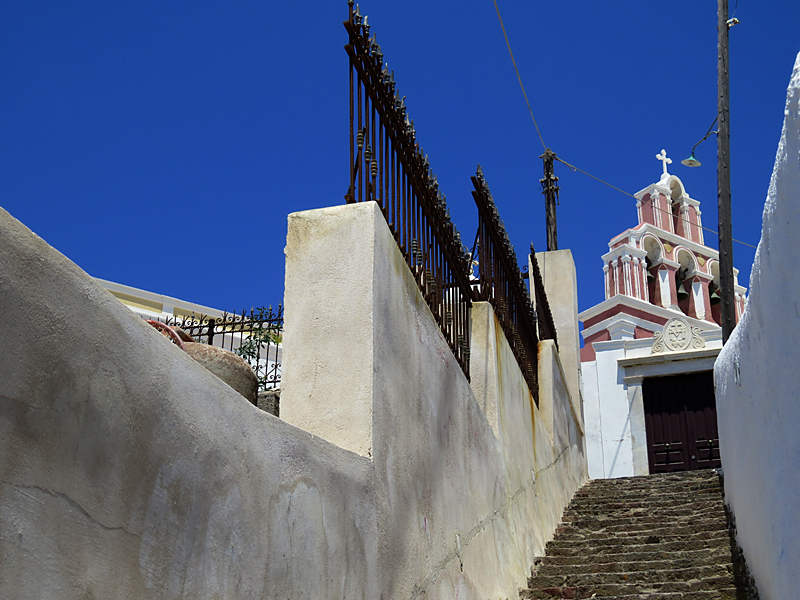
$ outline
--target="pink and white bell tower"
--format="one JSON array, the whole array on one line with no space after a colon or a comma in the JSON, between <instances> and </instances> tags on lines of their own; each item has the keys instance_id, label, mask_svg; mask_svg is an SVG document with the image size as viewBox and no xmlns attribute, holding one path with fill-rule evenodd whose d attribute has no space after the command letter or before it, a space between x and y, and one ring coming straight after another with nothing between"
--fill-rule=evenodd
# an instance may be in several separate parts
<instances>
[{"instance_id":1,"label":"pink and white bell tower","mask_svg":"<svg viewBox=\"0 0 800 600\"><path fill-rule=\"evenodd\" d=\"M638 224L611 239L608 252L602 256L604 279L605 301L579 314L579 318L584 324L584 347L581 352L582 362L595 360L593 343L610 340L652 338L673 317L684 317L691 326L704 330L719 329L720 315L718 291L720 282L718 251L704 244L700 202L689 196L679 178L669 173L667 168L672 162L663 150L655 156L664 165L660 180L636 193ZM743 311L746 289L736 282L735 299L737 323Z\"/></svg>"},{"instance_id":2,"label":"pink and white bell tower","mask_svg":"<svg viewBox=\"0 0 800 600\"><path fill-rule=\"evenodd\" d=\"M668 172L669 159L663 150L655 157L663 163L661 179L635 194L638 224L611 239L608 252L602 256L605 300L577 316L584 324L581 354L581 390L585 420L587 459L590 478L624 477L678 469L706 468L719 457L715 417L707 415L714 400L703 406L703 427L697 425L685 399L707 389L706 383L722 346L718 290L720 282L718 251L704 244L700 203L689 196L679 178ZM744 310L746 288L735 284L737 322ZM682 392L674 394L669 390L680 383ZM662 398L648 395L666 389Z\"/></svg>"}]
</instances>

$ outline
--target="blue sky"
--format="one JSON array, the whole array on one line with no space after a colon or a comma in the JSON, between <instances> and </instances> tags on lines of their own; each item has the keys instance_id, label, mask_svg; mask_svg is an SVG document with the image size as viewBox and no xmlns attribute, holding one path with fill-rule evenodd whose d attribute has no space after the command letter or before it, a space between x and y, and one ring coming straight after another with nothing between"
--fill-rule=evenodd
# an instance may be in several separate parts
<instances>
[{"instance_id":1,"label":"blue sky","mask_svg":"<svg viewBox=\"0 0 800 600\"><path fill-rule=\"evenodd\" d=\"M50 2L6 0L0 8L0 205L93 276L228 310L280 303L283 292L286 217L289 212L340 204L348 184L348 69L345 1L283 3L249 2ZM663 147L674 160L669 171L681 177L689 194L701 202L703 224L716 230L716 144L713 136L697 149L704 166L693 170L678 164L705 133L716 114L716 2L530 2L498 0L520 72L546 144L563 159L633 194L658 179L662 168L655 156ZM531 243L545 249L544 204L539 188L542 149L517 82L492 1L430 2L361 2L396 80L464 240L473 238L477 220L469 179L480 162L520 258ZM782 124L786 87L800 43L800 1L740 2L735 12L741 23L730 32L733 237L756 245L760 236L761 214ZM555 172L560 178L559 247L572 249L577 265L581 311L603 300L602 262L609 238L637 223L634 200L558 163ZM746 286L755 249L734 243L734 261ZM707 243L716 247L716 236L706 232Z\"/></svg>"}]
</instances>

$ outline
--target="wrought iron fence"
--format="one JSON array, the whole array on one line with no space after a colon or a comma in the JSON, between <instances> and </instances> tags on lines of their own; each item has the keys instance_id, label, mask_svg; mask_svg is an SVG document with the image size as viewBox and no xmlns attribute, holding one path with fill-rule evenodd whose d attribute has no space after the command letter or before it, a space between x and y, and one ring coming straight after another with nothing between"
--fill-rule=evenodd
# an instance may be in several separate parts
<instances>
[{"instance_id":1,"label":"wrought iron fence","mask_svg":"<svg viewBox=\"0 0 800 600\"><path fill-rule=\"evenodd\" d=\"M555 342L558 348L557 333L549 302L546 294L543 280L536 257L533 243L531 243L530 250L530 263L532 267L532 273L529 274L529 282L531 290L533 290L535 313L537 318L538 330L538 336L540 340L551 339Z\"/></svg>"},{"instance_id":2,"label":"wrought iron fence","mask_svg":"<svg viewBox=\"0 0 800 600\"><path fill-rule=\"evenodd\" d=\"M473 294L469 279L471 267L470 256L449 216L444 195L417 140L413 123L397 90L393 72L389 71L374 33L370 39L368 19L349 1L349 19L343 23L349 35L349 42L345 47L350 59L350 184L345 198L348 203L374 201L378 204L419 287L465 375L469 378L469 309Z\"/></svg>"},{"instance_id":3,"label":"wrought iron fence","mask_svg":"<svg viewBox=\"0 0 800 600\"><path fill-rule=\"evenodd\" d=\"M518 265L517 258L480 166L478 166L477 174L471 178L475 189L472 193L478 208L478 269L479 273L478 298L491 303L529 388L538 406L538 351L537 314L531 302L529 294Z\"/></svg>"},{"instance_id":4,"label":"wrought iron fence","mask_svg":"<svg viewBox=\"0 0 800 600\"><path fill-rule=\"evenodd\" d=\"M281 375L281 344L283 325L283 307L279 305L276 311L273 307L243 310L239 313L224 313L218 317L192 314L178 318L167 319L165 324L175 327L179 327L197 342L209 344L231 350L246 360L254 370L259 381L259 390L272 389L280 387Z\"/></svg>"}]
</instances>

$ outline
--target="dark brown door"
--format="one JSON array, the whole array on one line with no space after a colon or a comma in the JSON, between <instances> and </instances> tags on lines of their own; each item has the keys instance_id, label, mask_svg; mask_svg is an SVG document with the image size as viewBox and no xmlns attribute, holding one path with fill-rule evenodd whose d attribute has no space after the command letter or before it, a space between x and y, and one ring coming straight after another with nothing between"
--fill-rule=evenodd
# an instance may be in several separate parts
<instances>
[{"instance_id":1,"label":"dark brown door","mask_svg":"<svg viewBox=\"0 0 800 600\"><path fill-rule=\"evenodd\" d=\"M712 371L667 377L647 378L643 383L644 408L650 472L654 473L703 469L721 467Z\"/></svg>"}]
</instances>

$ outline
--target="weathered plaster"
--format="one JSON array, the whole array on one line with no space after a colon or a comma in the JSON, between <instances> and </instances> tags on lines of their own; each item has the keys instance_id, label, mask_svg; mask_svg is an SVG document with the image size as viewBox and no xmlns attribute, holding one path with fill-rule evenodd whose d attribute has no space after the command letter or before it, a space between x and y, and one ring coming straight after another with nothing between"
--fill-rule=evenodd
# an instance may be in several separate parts
<instances>
[{"instance_id":1,"label":"weathered plaster","mask_svg":"<svg viewBox=\"0 0 800 600\"><path fill-rule=\"evenodd\" d=\"M540 346L540 404L550 408L548 419L537 409L491 307L476 303L474 316L484 320L483 332L473 336L473 345L495 353L484 372L474 363L473 378L493 393L491 421L450 352L375 203L291 215L288 247L284 382L281 409L318 436L260 411L159 335L80 270L5 213L0 213L0 470L0 597L48 598L97 597L166 598L503 598L515 596L537 555L541 555L574 491L586 480L586 463L575 405L553 346Z\"/></svg>"},{"instance_id":2,"label":"weathered plaster","mask_svg":"<svg viewBox=\"0 0 800 600\"><path fill-rule=\"evenodd\" d=\"M318 434L356 448L343 432L352 431L356 440L363 440L366 420L371 426L370 448L376 471L376 502L378 517L378 555L380 587L385 598L465 598L512 597L523 584L535 556L541 554L572 494L586 477L581 435L567 433L570 443L556 453L545 423L534 404L510 348L488 303L472 305L471 387L454 358L424 300L375 202L291 215L289 240L300 239L291 229L319 232L322 239L287 253L285 357L282 414L302 415L303 425ZM328 394L322 378L340 377L343 369L352 387L372 393L353 414L352 421L333 428L328 420L338 404L351 402L347 394ZM342 331L358 330L359 342L313 334L318 303L340 306L336 315ZM340 360L340 373L316 373L317 385L293 390L304 364L319 355L324 360L341 352L343 342L348 351ZM314 302L300 303L307 289L304 278L319 278L319 271L297 263L317 264L340 263L344 272L328 285L338 289L314 293ZM372 263L363 268L369 273L353 288L348 256L360 256L372 251ZM348 307L348 298L357 293L369 319ZM363 351L371 369L347 369ZM288 314L302 305L305 312L295 314L290 324ZM552 369L552 361L544 360L539 369ZM548 403L551 391L542 391Z\"/></svg>"},{"instance_id":3,"label":"weathered plaster","mask_svg":"<svg viewBox=\"0 0 800 600\"><path fill-rule=\"evenodd\" d=\"M293 598L379 598L377 583L377 531L372 462L296 428L256 408L142 321L85 273L0 209L0 522L0 598L287 598L294 589Z\"/></svg>"},{"instance_id":4,"label":"weathered plaster","mask_svg":"<svg viewBox=\"0 0 800 600\"><path fill-rule=\"evenodd\" d=\"M797 433L800 417L797 338L800 333L800 283L796 277L800 216L800 53L796 60L787 96L784 125L763 215L762 235L751 274L750 294L743 317L716 360L715 377L721 458L725 476L725 497L736 518L739 542L763 600L778 600L797 596L797 575L800 571L800 438Z\"/></svg>"}]
</instances>

